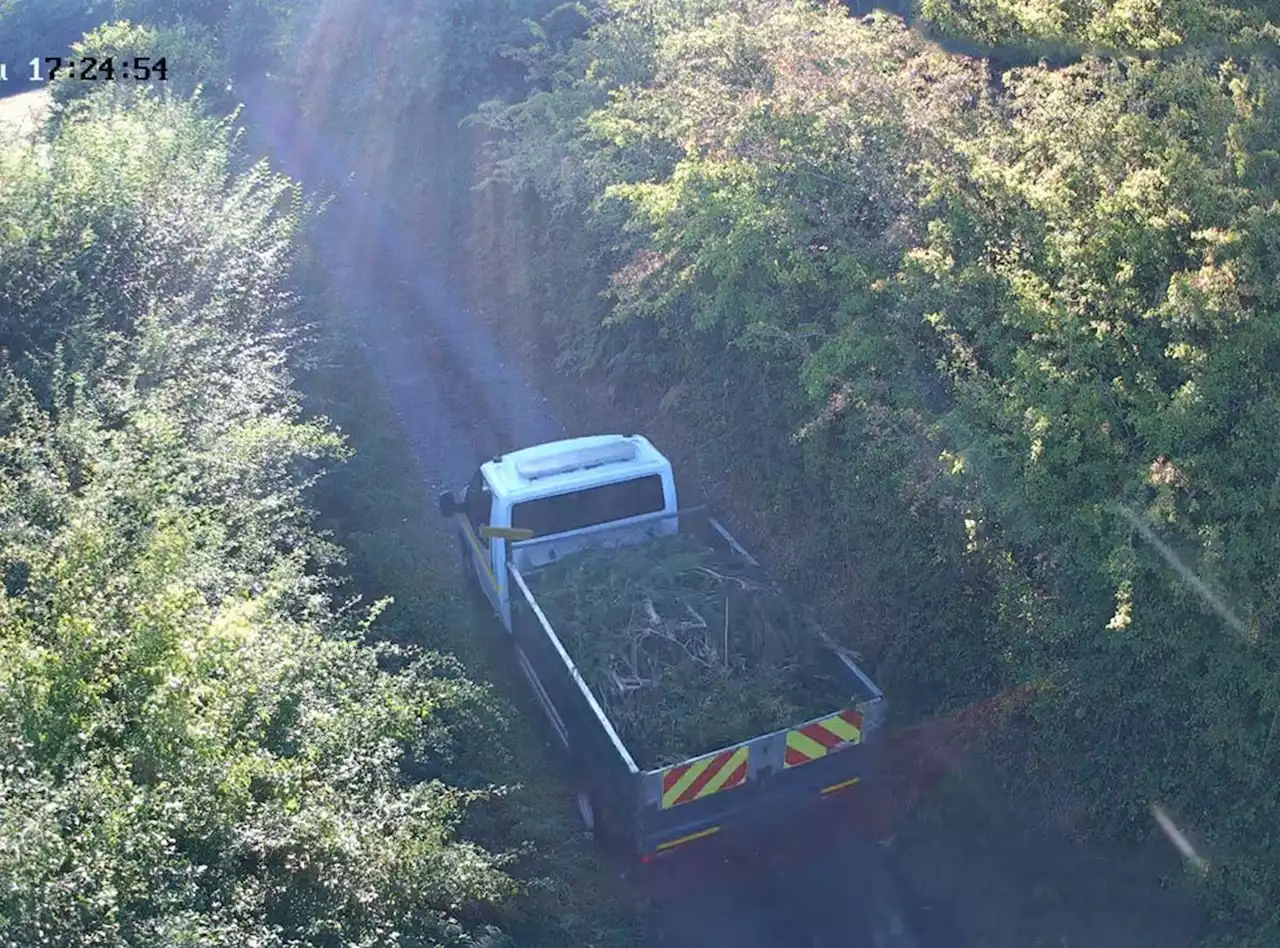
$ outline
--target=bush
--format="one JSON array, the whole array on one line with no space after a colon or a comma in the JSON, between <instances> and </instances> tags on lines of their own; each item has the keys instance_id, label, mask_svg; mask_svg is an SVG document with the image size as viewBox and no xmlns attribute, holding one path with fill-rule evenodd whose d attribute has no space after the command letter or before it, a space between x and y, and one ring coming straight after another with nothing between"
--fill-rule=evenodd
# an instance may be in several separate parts
<instances>
[{"instance_id":1,"label":"bush","mask_svg":"<svg viewBox=\"0 0 1280 948\"><path fill-rule=\"evenodd\" d=\"M490 698L439 656L361 644L376 613L335 609L326 570L340 555L311 529L307 487L343 446L322 421L301 419L285 366L295 317L287 285L304 209L293 186L261 166L234 174L231 130L181 103L140 100L127 110L94 96L47 149L0 156L9 186L0 197L0 295L7 301L0 327L0 577L0 942L16 945L498 945L497 908L514 890L497 857L458 836L468 805L490 793L407 776L448 770L462 734L499 726Z\"/></svg>"},{"instance_id":2,"label":"bush","mask_svg":"<svg viewBox=\"0 0 1280 948\"><path fill-rule=\"evenodd\" d=\"M628 399L649 391L680 393L677 412L728 471L769 472L767 485L747 484L811 564L848 556L880 645L881 679L897 704L925 714L1019 684L1037 685L1025 754L1007 761L1023 792L1067 778L1085 790L1092 830L1116 840L1146 833L1151 802L1174 807L1221 847L1222 863L1202 881L1250 944L1271 944L1280 918L1266 896L1280 885L1262 830L1280 806L1269 777L1280 668L1266 638L1276 610L1275 478L1278 345L1274 255L1276 62L1249 44L1276 33L1267 9L1184 4L1153 20L1119 8L1080 11L1001 3L956 10L944 26L955 35L1027 54L1045 37L1069 50L1059 61L1012 71L990 84L984 64L942 51L891 18L764 1L741 3L608 4L582 42L529 49L542 88L519 101L487 103L478 117L505 138L495 155L494 181L537 199L542 222L527 220L517 277L557 304L545 319L574 365L601 368ZM946 4L925 4L925 17L941 24ZM1082 52L1093 43L1113 47L1105 60ZM585 302L584 282L614 305Z\"/></svg>"}]
</instances>

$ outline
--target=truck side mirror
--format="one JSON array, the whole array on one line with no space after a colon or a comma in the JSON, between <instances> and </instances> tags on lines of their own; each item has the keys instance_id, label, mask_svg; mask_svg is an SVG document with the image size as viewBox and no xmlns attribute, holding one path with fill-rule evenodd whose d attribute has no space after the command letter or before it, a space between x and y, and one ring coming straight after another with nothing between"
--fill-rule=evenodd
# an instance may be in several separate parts
<instances>
[{"instance_id":1,"label":"truck side mirror","mask_svg":"<svg viewBox=\"0 0 1280 948\"><path fill-rule=\"evenodd\" d=\"M438 508L442 516L447 518L453 515L458 509L452 491L445 491L438 496Z\"/></svg>"}]
</instances>

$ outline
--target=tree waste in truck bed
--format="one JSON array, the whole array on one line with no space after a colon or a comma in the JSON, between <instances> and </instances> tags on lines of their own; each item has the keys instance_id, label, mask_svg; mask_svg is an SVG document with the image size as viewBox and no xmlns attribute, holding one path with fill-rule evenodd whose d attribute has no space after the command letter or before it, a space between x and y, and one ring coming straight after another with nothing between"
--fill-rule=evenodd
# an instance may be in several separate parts
<instances>
[{"instance_id":1,"label":"tree waste in truck bed","mask_svg":"<svg viewBox=\"0 0 1280 948\"><path fill-rule=\"evenodd\" d=\"M813 618L755 566L723 557L685 534L654 538L641 545L583 551L534 570L526 579L538 603L636 762L643 770L669 765L846 707L851 697L835 673L838 667Z\"/></svg>"}]
</instances>

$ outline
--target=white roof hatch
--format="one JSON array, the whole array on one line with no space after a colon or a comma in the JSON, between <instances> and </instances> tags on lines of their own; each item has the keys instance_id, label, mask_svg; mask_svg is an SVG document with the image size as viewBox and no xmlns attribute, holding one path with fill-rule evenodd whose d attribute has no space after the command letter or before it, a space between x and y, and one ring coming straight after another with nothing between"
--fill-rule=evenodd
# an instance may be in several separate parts
<instances>
[{"instance_id":1,"label":"white roof hatch","mask_svg":"<svg viewBox=\"0 0 1280 948\"><path fill-rule=\"evenodd\" d=\"M607 464L631 461L637 457L637 446L633 441L624 440L606 444L580 448L546 456L517 461L515 466L517 474L523 479L528 481L596 467Z\"/></svg>"}]
</instances>

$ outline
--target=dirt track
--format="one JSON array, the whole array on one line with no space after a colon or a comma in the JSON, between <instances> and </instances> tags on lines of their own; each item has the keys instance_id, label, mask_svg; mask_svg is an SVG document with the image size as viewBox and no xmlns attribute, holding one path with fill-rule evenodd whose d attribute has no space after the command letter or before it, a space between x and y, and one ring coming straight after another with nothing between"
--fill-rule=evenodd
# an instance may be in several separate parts
<instances>
[{"instance_id":1,"label":"dirt track","mask_svg":"<svg viewBox=\"0 0 1280 948\"><path fill-rule=\"evenodd\" d=\"M329 210L321 244L341 307L364 333L363 353L385 384L384 395L402 423L406 444L417 460L426 492L465 482L480 460L517 446L582 433L589 417L559 418L510 357L504 356L484 323L450 292L441 274L432 273L421 252L376 213L366 195L348 187ZM732 945L736 948L961 948L964 941L942 924L916 903L877 845L850 835L838 837L822 833L825 845L810 858L781 862L748 852L670 865L655 914L654 944L703 948ZM313 187L345 176L311 130L263 87L249 92L248 122L268 131L262 139L278 167Z\"/></svg>"},{"instance_id":2,"label":"dirt track","mask_svg":"<svg viewBox=\"0 0 1280 948\"><path fill-rule=\"evenodd\" d=\"M1089 883L1053 893L1059 906L1047 912L1028 911L1026 888L1053 888L1062 878L1045 865L1053 859L1038 834L1026 833L1015 842L1029 871L1011 874L996 848L974 850L974 831L933 832L915 827L899 841L909 863L853 838L827 835L822 851L797 864L746 856L728 865L689 863L673 881L685 894L663 899L652 941L662 945L750 948L794 945L800 948L963 948L945 909L925 909L924 900L902 881L906 875L958 902L974 940L983 946L1089 945L1093 948L1171 947L1188 943L1172 933L1188 931L1165 900L1127 897L1126 892L1152 889L1148 879L1121 890L1107 885L1117 874L1082 860L1078 875ZM520 353L503 349L486 324L448 290L443 273L424 260L417 245L375 213L365 196L348 192L330 209L326 253L334 289L348 307L353 323L366 327L364 354L385 384L384 395L402 422L406 447L418 464L425 493L465 481L478 461L513 446L594 431L607 419L629 424L636 413L597 402L576 412L571 397L541 389L519 370ZM264 138L277 166L313 187L342 177L323 145L276 101L259 92L249 98L248 120L270 130ZM47 92L38 90L0 100L0 143L31 136L48 107ZM997 817L987 830L1010 838L1009 820Z\"/></svg>"}]
</instances>

